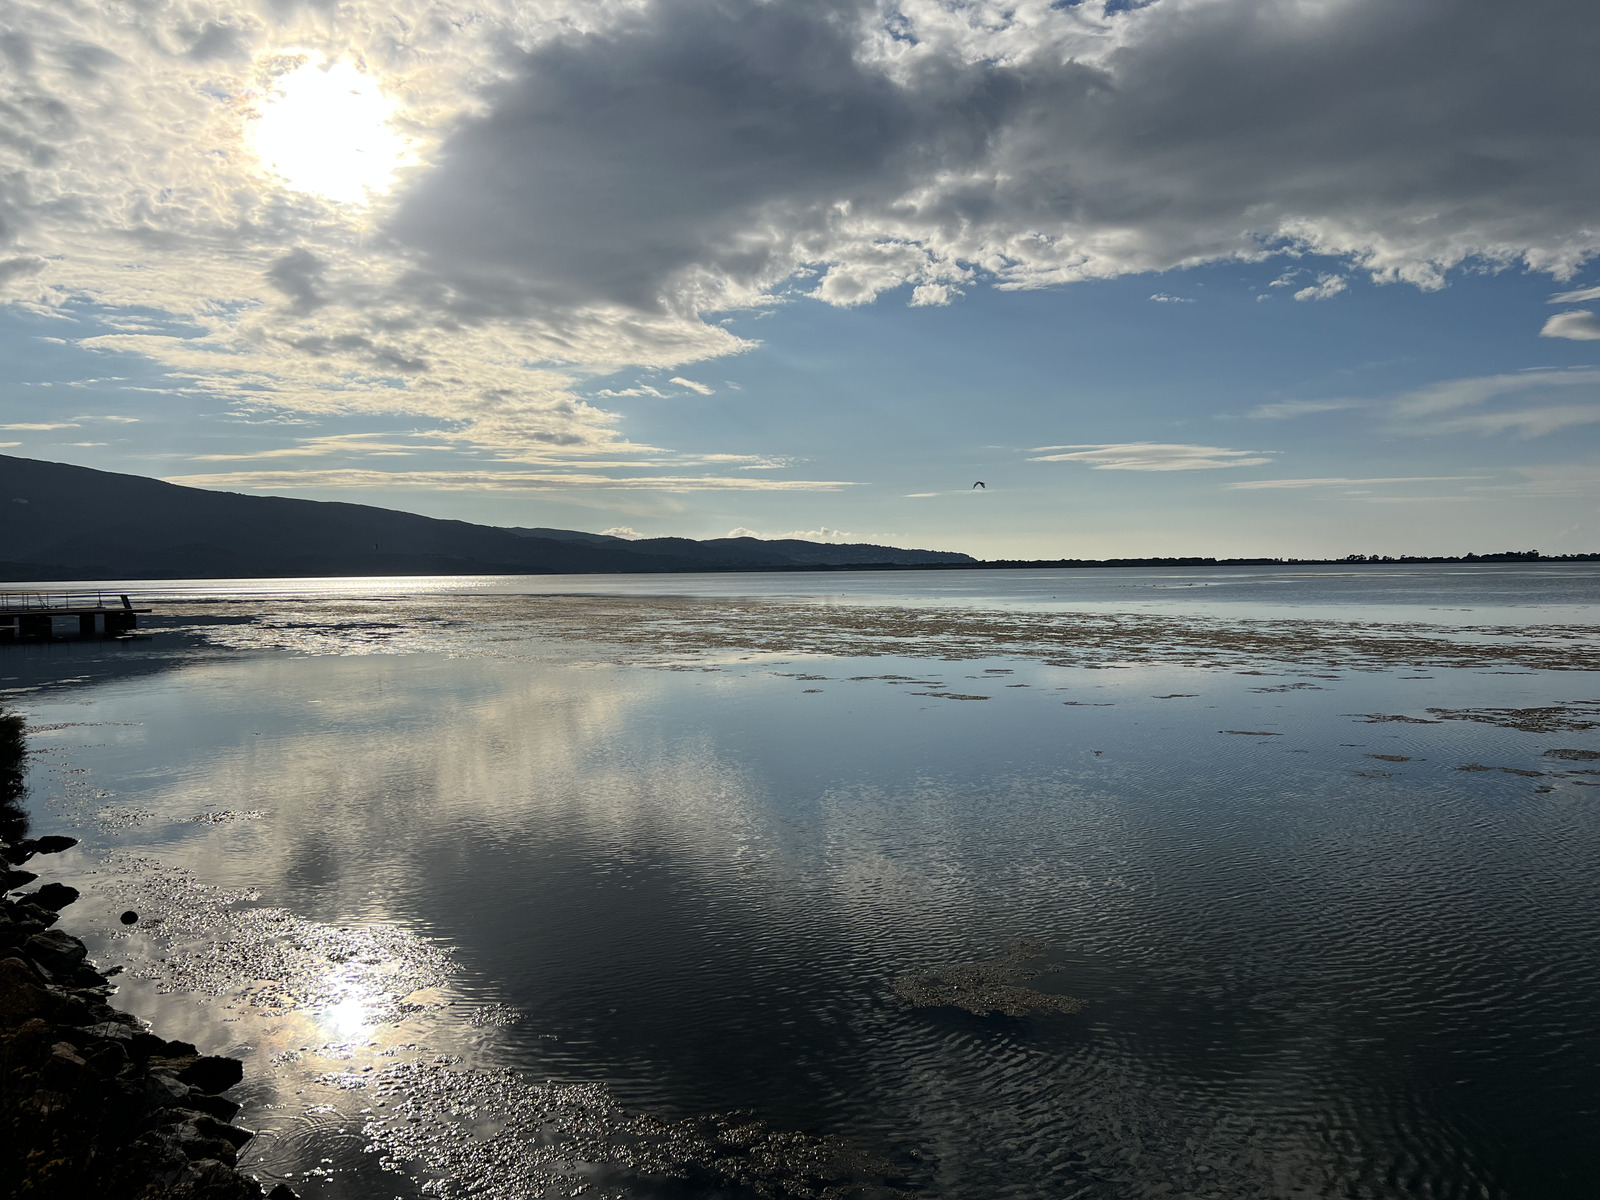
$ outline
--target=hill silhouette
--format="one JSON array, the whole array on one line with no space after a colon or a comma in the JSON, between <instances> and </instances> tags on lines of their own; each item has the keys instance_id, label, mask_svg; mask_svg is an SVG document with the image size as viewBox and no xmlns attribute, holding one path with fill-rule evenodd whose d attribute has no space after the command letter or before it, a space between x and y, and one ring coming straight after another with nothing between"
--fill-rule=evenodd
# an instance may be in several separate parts
<instances>
[{"instance_id":1,"label":"hill silhouette","mask_svg":"<svg viewBox=\"0 0 1600 1200\"><path fill-rule=\"evenodd\" d=\"M0 579L11 581L134 578L218 578L352 575L673 572L879 565L963 564L976 561L963 554L866 545L832 545L794 540L661 538L634 540L555 529L508 529L427 517L373 506L212 491L78 466L0 455Z\"/></svg>"}]
</instances>

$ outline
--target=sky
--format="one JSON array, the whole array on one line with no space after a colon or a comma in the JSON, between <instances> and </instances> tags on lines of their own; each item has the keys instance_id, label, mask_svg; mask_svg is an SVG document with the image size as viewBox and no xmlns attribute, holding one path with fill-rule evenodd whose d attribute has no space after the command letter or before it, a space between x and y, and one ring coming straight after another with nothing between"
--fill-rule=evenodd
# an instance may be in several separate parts
<instances>
[{"instance_id":1,"label":"sky","mask_svg":"<svg viewBox=\"0 0 1600 1200\"><path fill-rule=\"evenodd\" d=\"M1055 0L480 0L6 0L0 7L0 452L237 491L351 501L491 524L698 537L752 534L961 550L984 558L1600 552L1600 20L1590 0Z\"/></svg>"}]
</instances>

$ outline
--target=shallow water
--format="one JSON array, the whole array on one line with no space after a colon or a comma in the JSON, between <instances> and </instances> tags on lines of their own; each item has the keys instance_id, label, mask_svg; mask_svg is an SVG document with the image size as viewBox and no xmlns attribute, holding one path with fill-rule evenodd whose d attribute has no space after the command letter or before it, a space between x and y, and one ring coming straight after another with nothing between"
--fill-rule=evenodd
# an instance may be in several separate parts
<instances>
[{"instance_id":1,"label":"shallow water","mask_svg":"<svg viewBox=\"0 0 1600 1200\"><path fill-rule=\"evenodd\" d=\"M1588 585L1557 577L1510 621L1517 592L1493 569L1409 603L1412 624L1365 631L1201 605L1059 625L1014 583L951 606L868 579L844 607L775 582L771 600L734 595L611 596L597 602L400 588L383 604L333 594L170 603L148 641L0 649L0 680L34 725L34 824L85 838L58 868L86 892L64 923L125 972L117 1001L205 1048L250 1058L241 1121L262 1132L246 1164L311 1196L713 1195L910 1194L934 1196L1589 1196L1599 1168L1600 702ZM1084 1003L1019 1016L906 1004L895 981L955 964L1006 962L1019 941L1042 944L1026 987ZM1450 601L1481 614L1471 634L1437 622Z\"/></svg>"},{"instance_id":2,"label":"shallow water","mask_svg":"<svg viewBox=\"0 0 1600 1200\"><path fill-rule=\"evenodd\" d=\"M1600 563L1419 564L1302 566L747 572L634 575L427 576L423 577L124 581L34 585L46 589L101 589L108 595L131 591L143 600L314 599L364 597L584 596L797 599L847 604L894 604L996 608L1013 610L1210 611L1238 616L1308 614L1360 620L1437 620L1465 623L1587 620L1600 599Z\"/></svg>"}]
</instances>

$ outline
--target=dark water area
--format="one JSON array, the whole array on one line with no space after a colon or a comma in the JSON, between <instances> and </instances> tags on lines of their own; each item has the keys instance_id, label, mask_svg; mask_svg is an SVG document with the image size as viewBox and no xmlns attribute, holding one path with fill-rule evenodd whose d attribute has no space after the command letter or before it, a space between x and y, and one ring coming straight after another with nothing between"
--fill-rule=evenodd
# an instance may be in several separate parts
<instances>
[{"instance_id":1,"label":"dark water area","mask_svg":"<svg viewBox=\"0 0 1600 1200\"><path fill-rule=\"evenodd\" d=\"M988 598L991 641L889 638L890 605L946 606L890 580L784 609L785 648L719 594L656 603L644 585L602 608L400 589L408 606L345 604L351 593L170 603L145 642L0 648L0 687L34 729L30 803L36 829L85 839L54 866L86 894L64 922L102 962L127 964L117 1002L205 1049L247 1058L244 1123L263 1132L243 1163L312 1197L789 1195L1070 1196L1578 1197L1592 1195L1600 1163L1600 694L1592 589L1560 581L1524 604L1494 571L1479 592L1441 583L1389 657L1316 663L1263 625L1227 660L1197 666L1127 652L1126 639L1070 664L1034 653L1005 613L1041 603L1030 581ZM896 982L963 964L1000 964L1033 991L1083 1002L1011 1014L908 1004ZM1478 614L1467 630L1429 612L1453 603ZM1174 640L1203 615L1192 605L1171 615ZM1441 662L1434 634L1473 647Z\"/></svg>"}]
</instances>

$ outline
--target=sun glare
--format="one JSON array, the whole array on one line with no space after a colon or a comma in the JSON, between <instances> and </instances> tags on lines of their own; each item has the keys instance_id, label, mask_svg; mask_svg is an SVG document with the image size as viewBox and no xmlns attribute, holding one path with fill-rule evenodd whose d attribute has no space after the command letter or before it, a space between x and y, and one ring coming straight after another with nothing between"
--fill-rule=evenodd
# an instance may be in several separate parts
<instances>
[{"instance_id":1,"label":"sun glare","mask_svg":"<svg viewBox=\"0 0 1600 1200\"><path fill-rule=\"evenodd\" d=\"M383 94L376 81L345 61L322 64L308 61L275 78L250 127L250 139L259 159L291 188L345 204L361 204L386 190L408 155L407 141L391 125L395 104Z\"/></svg>"}]
</instances>

